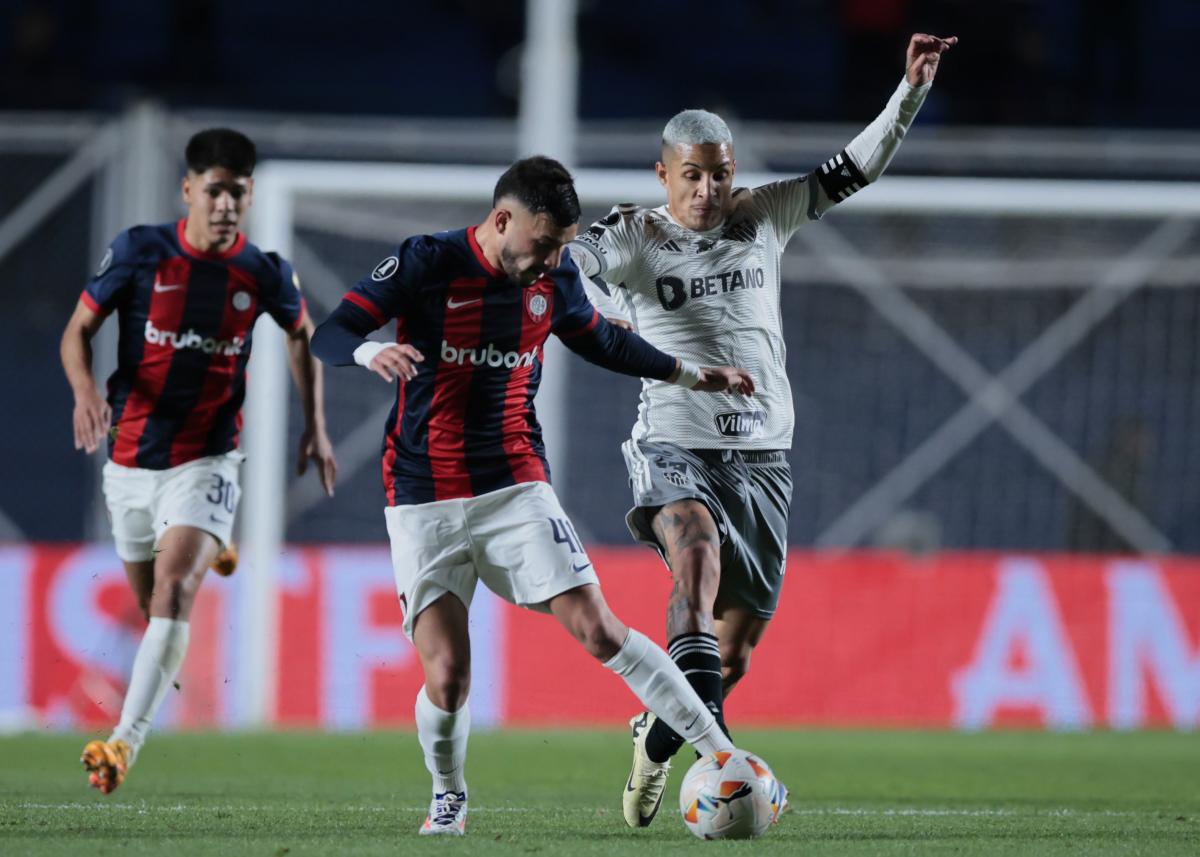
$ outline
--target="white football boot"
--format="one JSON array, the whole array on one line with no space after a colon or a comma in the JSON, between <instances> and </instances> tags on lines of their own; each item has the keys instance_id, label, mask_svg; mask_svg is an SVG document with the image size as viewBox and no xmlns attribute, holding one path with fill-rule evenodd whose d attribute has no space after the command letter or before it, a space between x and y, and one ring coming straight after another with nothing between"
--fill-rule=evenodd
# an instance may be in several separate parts
<instances>
[{"instance_id":1,"label":"white football boot","mask_svg":"<svg viewBox=\"0 0 1200 857\"><path fill-rule=\"evenodd\" d=\"M635 828L649 826L660 808L670 768L670 761L658 763L649 759L645 751L646 737L657 717L651 712L643 712L630 720L634 753L632 768L623 793L623 815L628 825Z\"/></svg>"},{"instance_id":2,"label":"white football boot","mask_svg":"<svg viewBox=\"0 0 1200 857\"><path fill-rule=\"evenodd\" d=\"M467 813L467 792L450 792L436 793L431 802L429 813L419 831L420 835L443 835L464 836Z\"/></svg>"}]
</instances>

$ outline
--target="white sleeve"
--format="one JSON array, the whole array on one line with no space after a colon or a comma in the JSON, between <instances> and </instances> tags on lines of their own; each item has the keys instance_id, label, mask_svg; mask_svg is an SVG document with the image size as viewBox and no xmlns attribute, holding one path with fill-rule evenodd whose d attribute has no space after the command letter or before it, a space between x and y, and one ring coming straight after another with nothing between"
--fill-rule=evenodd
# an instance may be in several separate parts
<instances>
[{"instance_id":1,"label":"white sleeve","mask_svg":"<svg viewBox=\"0 0 1200 857\"><path fill-rule=\"evenodd\" d=\"M932 83L914 87L903 78L881 113L840 153L824 163L814 171L815 216L819 217L827 210L880 177L893 158L925 99Z\"/></svg>"},{"instance_id":2,"label":"white sleeve","mask_svg":"<svg viewBox=\"0 0 1200 857\"><path fill-rule=\"evenodd\" d=\"M775 182L752 189L752 203L765 217L775 230L780 247L784 247L798 228L806 221L819 219L820 214L816 209L818 198L816 182L809 175L799 178Z\"/></svg>"},{"instance_id":3,"label":"white sleeve","mask_svg":"<svg viewBox=\"0 0 1200 857\"><path fill-rule=\"evenodd\" d=\"M785 246L794 233L804 222L818 219L828 210L878 178L893 158L932 85L913 87L903 78L880 115L838 154L828 160L808 176L761 186L753 190L753 202L773 225L781 247Z\"/></svg>"},{"instance_id":4,"label":"white sleeve","mask_svg":"<svg viewBox=\"0 0 1200 857\"><path fill-rule=\"evenodd\" d=\"M599 313L610 321L616 320L631 324L631 319L628 312L617 303L616 299L590 278L581 269L580 276L585 292Z\"/></svg>"},{"instance_id":5,"label":"white sleeve","mask_svg":"<svg viewBox=\"0 0 1200 857\"><path fill-rule=\"evenodd\" d=\"M604 275L606 281L615 284L622 282L634 274L642 246L643 235L637 206L630 204L619 204L605 217L594 223L570 243L571 253L581 271L588 276Z\"/></svg>"}]
</instances>

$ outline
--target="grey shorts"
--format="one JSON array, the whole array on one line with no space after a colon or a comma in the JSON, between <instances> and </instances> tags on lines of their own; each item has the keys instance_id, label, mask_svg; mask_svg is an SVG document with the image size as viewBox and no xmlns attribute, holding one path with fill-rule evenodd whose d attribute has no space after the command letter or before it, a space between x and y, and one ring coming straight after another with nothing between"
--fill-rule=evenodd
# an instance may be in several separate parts
<instances>
[{"instance_id":1,"label":"grey shorts","mask_svg":"<svg viewBox=\"0 0 1200 857\"><path fill-rule=\"evenodd\" d=\"M652 520L660 507L677 500L694 499L704 503L714 518L721 537L721 576L717 602L738 602L762 618L770 618L776 610L785 572L788 516L792 494L791 472L784 451L688 450L673 444L628 440L622 447L633 492L634 505L625 518L633 538L655 548L665 560L665 553L652 529Z\"/></svg>"}]
</instances>

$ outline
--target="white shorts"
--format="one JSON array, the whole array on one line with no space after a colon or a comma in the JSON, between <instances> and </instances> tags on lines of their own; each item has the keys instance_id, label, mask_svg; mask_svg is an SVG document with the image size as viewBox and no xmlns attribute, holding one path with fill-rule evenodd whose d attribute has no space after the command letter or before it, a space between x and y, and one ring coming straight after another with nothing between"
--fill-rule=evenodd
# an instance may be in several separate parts
<instances>
[{"instance_id":1,"label":"white shorts","mask_svg":"<svg viewBox=\"0 0 1200 857\"><path fill-rule=\"evenodd\" d=\"M165 470L131 468L108 461L103 468L103 488L118 556L124 561L137 562L153 559L155 545L170 526L189 526L211 533L224 547L230 543L237 505L240 495L238 472L244 454L235 450L221 455L205 457Z\"/></svg>"},{"instance_id":2,"label":"white shorts","mask_svg":"<svg viewBox=\"0 0 1200 857\"><path fill-rule=\"evenodd\" d=\"M599 583L592 564L550 485L543 482L524 483L475 497L384 508L393 567L404 616L404 632L411 640L414 620L423 610L448 591L469 607L477 582L481 580L493 593L516 605L547 612L546 602L564 592L586 584Z\"/></svg>"}]
</instances>

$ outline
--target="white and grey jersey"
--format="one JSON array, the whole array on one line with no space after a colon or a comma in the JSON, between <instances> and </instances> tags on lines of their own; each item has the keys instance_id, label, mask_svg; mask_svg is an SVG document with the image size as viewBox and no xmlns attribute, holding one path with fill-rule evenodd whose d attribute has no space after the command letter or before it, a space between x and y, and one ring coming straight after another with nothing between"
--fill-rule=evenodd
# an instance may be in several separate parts
<instances>
[{"instance_id":1,"label":"white and grey jersey","mask_svg":"<svg viewBox=\"0 0 1200 857\"><path fill-rule=\"evenodd\" d=\"M886 167L929 88L901 84L881 115L845 149L807 176L733 191L731 210L722 225L706 232L691 231L673 220L666 206L650 209L620 204L576 238L570 245L572 256L586 277L603 276L613 297L643 338L667 353L701 365L728 365L746 368L755 379L756 394L698 394L669 383L644 379L633 440L673 443L688 449L785 449L791 447L794 417L780 313L781 261L785 246L797 229L874 180Z\"/></svg>"},{"instance_id":2,"label":"white and grey jersey","mask_svg":"<svg viewBox=\"0 0 1200 857\"><path fill-rule=\"evenodd\" d=\"M686 448L780 449L790 447L793 422L791 392L784 369L786 352L780 320L780 261L786 241L803 221L816 216L810 180L799 179L752 189L735 190L733 211L720 228L696 233L674 222L665 206L653 209L621 205L571 243L571 253L585 274L604 276L616 301L626 309L639 334L661 350L700 365L729 365L747 368L756 381L756 393L751 398L740 394L698 394L673 384L644 379L633 439L673 443Z\"/></svg>"}]
</instances>

